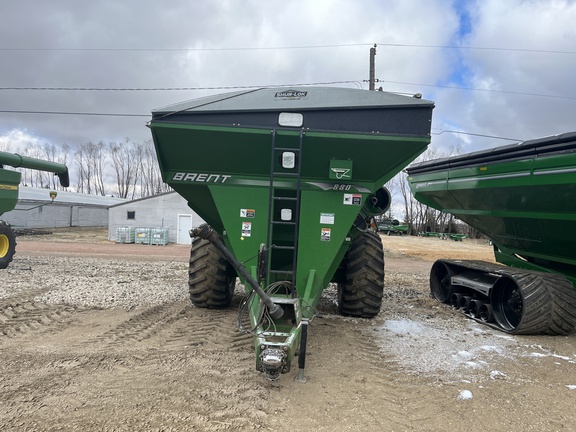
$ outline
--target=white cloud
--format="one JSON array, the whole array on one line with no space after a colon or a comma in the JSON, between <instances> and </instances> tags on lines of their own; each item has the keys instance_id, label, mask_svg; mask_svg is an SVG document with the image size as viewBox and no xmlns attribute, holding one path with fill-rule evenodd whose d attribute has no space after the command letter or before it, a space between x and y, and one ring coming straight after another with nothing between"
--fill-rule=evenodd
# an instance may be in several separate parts
<instances>
[{"instance_id":1,"label":"white cloud","mask_svg":"<svg viewBox=\"0 0 576 432\"><path fill-rule=\"evenodd\" d=\"M129 88L242 86L341 81L353 81L367 87L369 47L377 42L376 75L385 90L421 94L436 102L433 125L436 133L449 130L527 139L574 129L572 117L576 100L492 92L467 91L426 85L460 86L492 90L576 97L571 85L576 74L576 54L567 54L440 48L448 45L574 51L576 8L575 1L525 0L459 0L454 2L407 0L374 0L210 1L175 0L165 4L149 0L134 2L106 0L86 3L73 0L54 0L50 2L35 2L32 12L28 1L7 3L0 18L0 38L6 48L78 48L86 50L25 51L0 51L3 67L0 71L0 87L76 87ZM90 141L143 141L151 138L145 124L151 109L225 90L120 92L36 91L2 90L0 94L0 110L13 110L141 114L145 117L125 117L0 113L0 136L6 137L17 129L47 141L74 146ZM433 136L433 145L446 150L459 146L468 151L509 142L447 132ZM93 48L165 49L153 51L100 51ZM281 49L277 47L325 46L321 48ZM167 50L176 48L197 48L201 51ZM276 49L229 50L256 47Z\"/></svg>"}]
</instances>

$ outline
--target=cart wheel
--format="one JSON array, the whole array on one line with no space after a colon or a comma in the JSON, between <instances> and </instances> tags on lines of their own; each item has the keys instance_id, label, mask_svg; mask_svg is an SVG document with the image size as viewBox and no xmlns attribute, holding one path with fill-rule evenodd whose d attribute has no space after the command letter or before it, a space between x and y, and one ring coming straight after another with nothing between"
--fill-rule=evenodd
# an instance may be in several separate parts
<instances>
[{"instance_id":1,"label":"cart wheel","mask_svg":"<svg viewBox=\"0 0 576 432\"><path fill-rule=\"evenodd\" d=\"M230 306L232 301L237 276L235 270L218 249L209 241L197 237L193 239L189 264L189 292L190 298L193 304L198 307L209 308L226 308Z\"/></svg>"},{"instance_id":2,"label":"cart wheel","mask_svg":"<svg viewBox=\"0 0 576 432\"><path fill-rule=\"evenodd\" d=\"M434 298L443 303L449 303L452 295L452 289L448 267L442 261L436 261L433 265L430 272L430 283L431 293Z\"/></svg>"},{"instance_id":3,"label":"cart wheel","mask_svg":"<svg viewBox=\"0 0 576 432\"><path fill-rule=\"evenodd\" d=\"M380 237L370 232L366 232L354 240L343 261L344 267L345 281L338 284L338 302L339 312L343 315L366 318L373 318L379 313L383 298L384 282L384 253Z\"/></svg>"},{"instance_id":4,"label":"cart wheel","mask_svg":"<svg viewBox=\"0 0 576 432\"><path fill-rule=\"evenodd\" d=\"M4 269L8 267L9 264L12 260L15 253L16 241L14 232L11 227L6 223L0 220L0 269Z\"/></svg>"},{"instance_id":5,"label":"cart wheel","mask_svg":"<svg viewBox=\"0 0 576 432\"><path fill-rule=\"evenodd\" d=\"M515 334L536 334L565 335L571 333L576 326L575 308L576 304L576 294L573 286L566 278L561 275L536 272L524 272L516 274L510 274L499 279L492 290L491 301L494 318L501 329L508 333Z\"/></svg>"}]
</instances>

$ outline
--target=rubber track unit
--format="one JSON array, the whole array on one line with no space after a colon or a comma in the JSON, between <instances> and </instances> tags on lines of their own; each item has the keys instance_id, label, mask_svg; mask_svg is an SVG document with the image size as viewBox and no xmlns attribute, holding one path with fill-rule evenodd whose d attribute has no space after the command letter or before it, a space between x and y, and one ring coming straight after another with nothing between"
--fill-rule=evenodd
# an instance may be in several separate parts
<instances>
[{"instance_id":1,"label":"rubber track unit","mask_svg":"<svg viewBox=\"0 0 576 432\"><path fill-rule=\"evenodd\" d=\"M198 307L219 309L230 307L235 287L236 273L234 269L217 248L210 241L195 237L192 243L189 265L189 290L190 298L193 304Z\"/></svg>"},{"instance_id":2,"label":"rubber track unit","mask_svg":"<svg viewBox=\"0 0 576 432\"><path fill-rule=\"evenodd\" d=\"M13 259L14 253L15 255L16 239L15 234L10 225L3 221L0 221L0 269L6 269L10 263Z\"/></svg>"},{"instance_id":3,"label":"rubber track unit","mask_svg":"<svg viewBox=\"0 0 576 432\"><path fill-rule=\"evenodd\" d=\"M384 253L380 236L368 230L361 236L355 239L343 260L344 264L345 282L338 284L338 302L339 312L343 315L366 318L372 318L378 315L382 303L384 287Z\"/></svg>"},{"instance_id":4,"label":"rubber track unit","mask_svg":"<svg viewBox=\"0 0 576 432\"><path fill-rule=\"evenodd\" d=\"M474 270L480 272L501 275L501 280L494 285L493 291L499 289L499 284L504 281L512 281L521 291L523 312L519 322L515 325L505 328L497 322L493 323L488 323L466 314L477 321L510 334L533 334L566 335L572 332L576 327L576 289L572 283L562 275L515 268L479 261L461 261L439 260L446 264ZM494 304L494 300L499 295L494 291L491 296L493 309L497 309L499 304Z\"/></svg>"}]
</instances>

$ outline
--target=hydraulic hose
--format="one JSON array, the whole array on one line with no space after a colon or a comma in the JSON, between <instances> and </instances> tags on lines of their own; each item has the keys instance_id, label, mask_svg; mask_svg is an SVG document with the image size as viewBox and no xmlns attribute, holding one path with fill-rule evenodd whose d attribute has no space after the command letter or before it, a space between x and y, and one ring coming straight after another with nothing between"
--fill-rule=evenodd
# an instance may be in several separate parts
<instances>
[{"instance_id":1,"label":"hydraulic hose","mask_svg":"<svg viewBox=\"0 0 576 432\"><path fill-rule=\"evenodd\" d=\"M284 312L280 306L272 302L271 298L262 290L257 282L249 273L246 269L234 256L226 247L216 232L212 228L207 225L202 225L201 227L191 230L191 235L195 237L196 236L209 241L223 254L228 261L252 288L265 304L269 311L270 316L275 319L278 319L282 317Z\"/></svg>"}]
</instances>

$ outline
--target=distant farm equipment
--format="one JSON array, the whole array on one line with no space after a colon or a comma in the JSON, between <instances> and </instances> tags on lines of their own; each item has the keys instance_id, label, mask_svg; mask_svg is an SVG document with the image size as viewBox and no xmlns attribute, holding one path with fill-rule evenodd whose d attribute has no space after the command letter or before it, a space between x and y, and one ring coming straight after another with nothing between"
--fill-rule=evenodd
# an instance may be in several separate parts
<instances>
[{"instance_id":1,"label":"distant farm equipment","mask_svg":"<svg viewBox=\"0 0 576 432\"><path fill-rule=\"evenodd\" d=\"M376 222L377 231L387 235L403 235L407 233L409 229L409 224L400 224L399 220L393 219L382 219Z\"/></svg>"},{"instance_id":2,"label":"distant farm equipment","mask_svg":"<svg viewBox=\"0 0 576 432\"><path fill-rule=\"evenodd\" d=\"M18 200L18 190L21 178L21 173L17 171L5 169L4 165L11 166L17 168L25 168L43 171L53 172L59 177L62 187L69 187L69 177L66 165L34 158L27 157L16 154L4 152L0 152L0 216L5 213L14 209ZM10 225L4 221L0 221L0 269L7 268L12 260L15 253L16 243L16 239L14 231ZM54 191L49 191L50 197L53 201L57 193Z\"/></svg>"},{"instance_id":3,"label":"distant farm equipment","mask_svg":"<svg viewBox=\"0 0 576 432\"><path fill-rule=\"evenodd\" d=\"M423 237L433 237L438 238L444 240L449 238L455 241L461 241L469 237L468 236L467 234L448 233L440 232L428 232L422 231L418 233L418 236Z\"/></svg>"}]
</instances>

